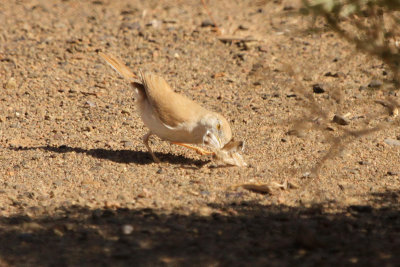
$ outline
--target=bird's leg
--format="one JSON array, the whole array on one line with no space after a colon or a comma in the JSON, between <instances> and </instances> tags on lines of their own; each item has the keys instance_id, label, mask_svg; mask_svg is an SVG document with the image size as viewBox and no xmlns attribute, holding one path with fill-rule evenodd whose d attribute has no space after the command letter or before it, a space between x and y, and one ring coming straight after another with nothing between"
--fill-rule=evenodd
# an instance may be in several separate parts
<instances>
[{"instance_id":1,"label":"bird's leg","mask_svg":"<svg viewBox=\"0 0 400 267\"><path fill-rule=\"evenodd\" d=\"M204 149L197 147L182 143L174 142L170 142L173 144L178 145L191 149L195 150L196 152L197 153L201 155L213 155L216 153L208 151Z\"/></svg>"},{"instance_id":2,"label":"bird's leg","mask_svg":"<svg viewBox=\"0 0 400 267\"><path fill-rule=\"evenodd\" d=\"M155 155L149 145L149 139L152 134L152 133L150 130L148 133L143 136L143 141L145 145L152 157L154 161L154 162L159 163L160 163L160 161Z\"/></svg>"}]
</instances>

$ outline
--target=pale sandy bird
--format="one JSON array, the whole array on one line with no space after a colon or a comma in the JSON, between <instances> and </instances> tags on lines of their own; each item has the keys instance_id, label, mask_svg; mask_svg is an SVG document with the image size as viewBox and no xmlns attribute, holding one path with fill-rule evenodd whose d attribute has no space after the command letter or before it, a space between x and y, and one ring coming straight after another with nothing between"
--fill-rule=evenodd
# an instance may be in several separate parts
<instances>
[{"instance_id":1,"label":"pale sandy bird","mask_svg":"<svg viewBox=\"0 0 400 267\"><path fill-rule=\"evenodd\" d=\"M149 128L149 132L143 136L143 141L152 157L155 162L160 162L151 149L149 145L149 137L154 134L164 140L193 149L200 154L214 154L214 152L209 152L188 144L203 144L216 151L222 149L232 138L232 134L230 126L227 120L220 114L207 110L195 102L182 95L175 93L163 78L157 75L148 72L144 73L140 71L138 76L131 72L127 66L113 56L99 53L115 70L130 81L135 93L139 112L144 124Z\"/></svg>"}]
</instances>

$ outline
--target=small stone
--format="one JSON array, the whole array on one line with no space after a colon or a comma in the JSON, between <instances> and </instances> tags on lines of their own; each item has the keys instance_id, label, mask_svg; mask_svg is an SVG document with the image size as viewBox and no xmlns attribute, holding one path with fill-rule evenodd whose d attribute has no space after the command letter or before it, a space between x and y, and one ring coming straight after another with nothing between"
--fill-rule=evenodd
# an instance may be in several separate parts
<instances>
[{"instance_id":1,"label":"small stone","mask_svg":"<svg viewBox=\"0 0 400 267\"><path fill-rule=\"evenodd\" d=\"M210 194L210 192L206 190L202 190L201 192L200 190L200 194L203 196L209 196Z\"/></svg>"},{"instance_id":2,"label":"small stone","mask_svg":"<svg viewBox=\"0 0 400 267\"><path fill-rule=\"evenodd\" d=\"M90 132L91 131L91 127L87 126L85 127L84 128L83 126L82 131L86 132Z\"/></svg>"},{"instance_id":3,"label":"small stone","mask_svg":"<svg viewBox=\"0 0 400 267\"><path fill-rule=\"evenodd\" d=\"M58 187L63 185L63 181L61 180L57 180L53 182L54 187Z\"/></svg>"},{"instance_id":4,"label":"small stone","mask_svg":"<svg viewBox=\"0 0 400 267\"><path fill-rule=\"evenodd\" d=\"M159 28L161 26L162 22L159 20L153 19L155 20L153 20L146 24L146 26L151 26L155 28Z\"/></svg>"},{"instance_id":5,"label":"small stone","mask_svg":"<svg viewBox=\"0 0 400 267\"><path fill-rule=\"evenodd\" d=\"M142 29L141 28L140 23L138 22L132 22L134 23L127 22L123 22L120 26L121 29L138 30Z\"/></svg>"},{"instance_id":6,"label":"small stone","mask_svg":"<svg viewBox=\"0 0 400 267\"><path fill-rule=\"evenodd\" d=\"M373 88L380 88L382 86L382 82L378 80L372 80L368 85L368 87Z\"/></svg>"},{"instance_id":7,"label":"small stone","mask_svg":"<svg viewBox=\"0 0 400 267\"><path fill-rule=\"evenodd\" d=\"M337 73L328 72L327 73L326 72L324 76L329 77L337 77L336 74Z\"/></svg>"},{"instance_id":8,"label":"small stone","mask_svg":"<svg viewBox=\"0 0 400 267\"><path fill-rule=\"evenodd\" d=\"M243 61L245 61L245 54L243 53L238 53L234 55L233 58L236 59Z\"/></svg>"},{"instance_id":9,"label":"small stone","mask_svg":"<svg viewBox=\"0 0 400 267\"><path fill-rule=\"evenodd\" d=\"M86 105L90 107L96 107L96 103L95 103L91 101L86 101L85 104Z\"/></svg>"},{"instance_id":10,"label":"small stone","mask_svg":"<svg viewBox=\"0 0 400 267\"><path fill-rule=\"evenodd\" d=\"M125 202L127 199L125 195L121 194L120 194L117 196L117 200L120 201Z\"/></svg>"},{"instance_id":11,"label":"small stone","mask_svg":"<svg viewBox=\"0 0 400 267\"><path fill-rule=\"evenodd\" d=\"M54 228L53 231L54 234L59 237L63 237L64 235L64 234L60 229L56 228Z\"/></svg>"},{"instance_id":12,"label":"small stone","mask_svg":"<svg viewBox=\"0 0 400 267\"><path fill-rule=\"evenodd\" d=\"M121 115L122 114L130 115L131 114L129 110L125 109L122 109L121 111Z\"/></svg>"},{"instance_id":13,"label":"small stone","mask_svg":"<svg viewBox=\"0 0 400 267\"><path fill-rule=\"evenodd\" d=\"M338 78L342 78L346 77L346 74L342 72L338 71L340 72L337 72L336 74Z\"/></svg>"},{"instance_id":14,"label":"small stone","mask_svg":"<svg viewBox=\"0 0 400 267\"><path fill-rule=\"evenodd\" d=\"M11 77L8 81L5 86L6 89L15 89L17 85L16 82L15 78L13 77Z\"/></svg>"},{"instance_id":15,"label":"small stone","mask_svg":"<svg viewBox=\"0 0 400 267\"><path fill-rule=\"evenodd\" d=\"M341 78L345 77L345 74L343 72L331 73L333 72L329 72L325 73L325 76L328 77Z\"/></svg>"},{"instance_id":16,"label":"small stone","mask_svg":"<svg viewBox=\"0 0 400 267\"><path fill-rule=\"evenodd\" d=\"M306 136L306 131L299 129L292 129L290 130L285 134L295 136L301 138L302 138Z\"/></svg>"},{"instance_id":17,"label":"small stone","mask_svg":"<svg viewBox=\"0 0 400 267\"><path fill-rule=\"evenodd\" d=\"M389 138L388 138L384 140L385 143L392 146L400 146L400 141L398 140L393 139Z\"/></svg>"},{"instance_id":18,"label":"small stone","mask_svg":"<svg viewBox=\"0 0 400 267\"><path fill-rule=\"evenodd\" d=\"M289 5L285 5L287 6L284 6L283 11L289 11L294 10L294 7Z\"/></svg>"},{"instance_id":19,"label":"small stone","mask_svg":"<svg viewBox=\"0 0 400 267\"><path fill-rule=\"evenodd\" d=\"M325 92L325 91L320 84L314 84L313 87L313 92L317 94L320 94Z\"/></svg>"},{"instance_id":20,"label":"small stone","mask_svg":"<svg viewBox=\"0 0 400 267\"><path fill-rule=\"evenodd\" d=\"M392 176L398 176L399 174L399 172L389 171L388 170L387 175Z\"/></svg>"},{"instance_id":21,"label":"small stone","mask_svg":"<svg viewBox=\"0 0 400 267\"><path fill-rule=\"evenodd\" d=\"M349 121L342 116L338 115L335 115L332 121L332 122L336 123L340 125L349 125Z\"/></svg>"},{"instance_id":22,"label":"small stone","mask_svg":"<svg viewBox=\"0 0 400 267\"><path fill-rule=\"evenodd\" d=\"M367 90L367 87L365 86L360 86L359 89L359 91L363 91Z\"/></svg>"},{"instance_id":23,"label":"small stone","mask_svg":"<svg viewBox=\"0 0 400 267\"><path fill-rule=\"evenodd\" d=\"M215 25L212 21L208 20L203 20L201 24L201 27L215 27Z\"/></svg>"},{"instance_id":24,"label":"small stone","mask_svg":"<svg viewBox=\"0 0 400 267\"><path fill-rule=\"evenodd\" d=\"M213 211L212 208L205 206L204 207L200 207L198 210L199 215L203 217L207 217L211 215Z\"/></svg>"},{"instance_id":25,"label":"small stone","mask_svg":"<svg viewBox=\"0 0 400 267\"><path fill-rule=\"evenodd\" d=\"M124 143L123 144L125 148L133 147L133 143L130 141L126 140L122 142Z\"/></svg>"},{"instance_id":26,"label":"small stone","mask_svg":"<svg viewBox=\"0 0 400 267\"><path fill-rule=\"evenodd\" d=\"M138 198L148 198L152 196L152 193L148 190L144 188L143 188L142 192L137 195Z\"/></svg>"},{"instance_id":27,"label":"small stone","mask_svg":"<svg viewBox=\"0 0 400 267\"><path fill-rule=\"evenodd\" d=\"M393 117L397 117L399 113L399 109L396 107L394 108L390 111L390 115Z\"/></svg>"},{"instance_id":28,"label":"small stone","mask_svg":"<svg viewBox=\"0 0 400 267\"><path fill-rule=\"evenodd\" d=\"M260 45L258 48L259 51L262 52L268 52L268 47L265 45Z\"/></svg>"},{"instance_id":29,"label":"small stone","mask_svg":"<svg viewBox=\"0 0 400 267\"><path fill-rule=\"evenodd\" d=\"M122 228L122 233L125 235L130 235L134 230L133 226L129 224L125 224L127 225L123 225Z\"/></svg>"}]
</instances>

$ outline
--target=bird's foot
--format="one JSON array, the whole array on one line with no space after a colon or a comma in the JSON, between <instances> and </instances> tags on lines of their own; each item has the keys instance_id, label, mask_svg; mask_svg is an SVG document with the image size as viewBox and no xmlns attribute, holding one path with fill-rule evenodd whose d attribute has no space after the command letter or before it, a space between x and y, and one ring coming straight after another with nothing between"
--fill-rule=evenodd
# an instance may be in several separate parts
<instances>
[{"instance_id":1,"label":"bird's foot","mask_svg":"<svg viewBox=\"0 0 400 267\"><path fill-rule=\"evenodd\" d=\"M216 153L208 151L204 149L187 144L175 142L170 142L176 145L182 146L190 149L195 150L196 153L200 155L213 155Z\"/></svg>"}]
</instances>

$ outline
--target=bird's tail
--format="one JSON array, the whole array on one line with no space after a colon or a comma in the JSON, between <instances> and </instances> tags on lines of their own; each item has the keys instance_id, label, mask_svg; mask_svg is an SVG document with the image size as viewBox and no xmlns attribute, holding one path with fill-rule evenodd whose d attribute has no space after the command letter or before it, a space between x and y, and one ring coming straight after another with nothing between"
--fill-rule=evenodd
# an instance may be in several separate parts
<instances>
[{"instance_id":1,"label":"bird's tail","mask_svg":"<svg viewBox=\"0 0 400 267\"><path fill-rule=\"evenodd\" d=\"M144 86L142 85L141 81L138 76L133 73L124 63L113 56L100 52L100 56L115 70L122 76L131 82L131 84L135 90L134 90L136 95L135 98L140 101L144 99L146 95Z\"/></svg>"},{"instance_id":2,"label":"bird's tail","mask_svg":"<svg viewBox=\"0 0 400 267\"><path fill-rule=\"evenodd\" d=\"M124 63L113 56L112 55L108 55L104 53L100 52L99 55L115 70L122 76L127 79L131 81L137 80L138 78Z\"/></svg>"}]
</instances>

